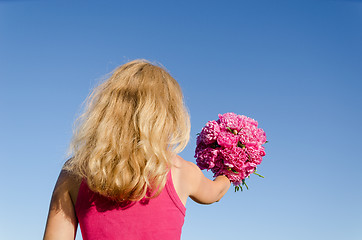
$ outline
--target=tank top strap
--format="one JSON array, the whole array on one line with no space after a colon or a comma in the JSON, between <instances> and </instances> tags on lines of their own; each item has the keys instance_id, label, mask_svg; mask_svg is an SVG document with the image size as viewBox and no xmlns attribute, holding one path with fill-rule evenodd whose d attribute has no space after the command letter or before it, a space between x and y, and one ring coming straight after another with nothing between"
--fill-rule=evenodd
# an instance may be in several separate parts
<instances>
[{"instance_id":1,"label":"tank top strap","mask_svg":"<svg viewBox=\"0 0 362 240\"><path fill-rule=\"evenodd\" d=\"M180 210L183 215L185 216L186 211L186 207L184 206L175 189L172 178L171 170L171 168L169 172L168 172L166 185L165 186L166 189L168 194L174 203L176 207Z\"/></svg>"}]
</instances>

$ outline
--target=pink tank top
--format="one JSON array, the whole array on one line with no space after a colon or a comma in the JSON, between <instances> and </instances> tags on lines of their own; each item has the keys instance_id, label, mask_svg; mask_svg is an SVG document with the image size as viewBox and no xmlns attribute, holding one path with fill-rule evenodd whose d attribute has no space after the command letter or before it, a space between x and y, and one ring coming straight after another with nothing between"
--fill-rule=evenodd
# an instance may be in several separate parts
<instances>
[{"instance_id":1,"label":"pink tank top","mask_svg":"<svg viewBox=\"0 0 362 240\"><path fill-rule=\"evenodd\" d=\"M144 199L140 201L128 203L128 204L115 202L90 190L87 185L85 180L82 181L75 206L76 213L81 229L83 240L91 240L95 239L100 240L104 239L147 240L155 239L160 240L179 240L181 235L181 231L184 221L185 213L186 209L179 198L174 188L171 175L171 171L169 171L165 187L157 198L151 199Z\"/></svg>"}]
</instances>

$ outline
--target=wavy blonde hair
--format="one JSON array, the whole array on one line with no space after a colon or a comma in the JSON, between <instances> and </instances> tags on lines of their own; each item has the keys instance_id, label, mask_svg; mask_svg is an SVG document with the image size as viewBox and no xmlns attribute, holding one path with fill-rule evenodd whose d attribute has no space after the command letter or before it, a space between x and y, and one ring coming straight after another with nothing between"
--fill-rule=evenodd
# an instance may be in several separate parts
<instances>
[{"instance_id":1,"label":"wavy blonde hair","mask_svg":"<svg viewBox=\"0 0 362 240\"><path fill-rule=\"evenodd\" d=\"M152 64L144 60L135 60L118 67L107 80L94 89L88 98L84 112L77 120L74 134L70 146L72 158L65 164L64 169L72 172L86 179L90 189L103 195L119 201L137 201L145 197L155 197L159 195L167 180L167 173L172 165L171 160L173 156L183 150L189 141L190 125L189 116L184 104L181 88L175 79L163 68Z\"/></svg>"}]
</instances>

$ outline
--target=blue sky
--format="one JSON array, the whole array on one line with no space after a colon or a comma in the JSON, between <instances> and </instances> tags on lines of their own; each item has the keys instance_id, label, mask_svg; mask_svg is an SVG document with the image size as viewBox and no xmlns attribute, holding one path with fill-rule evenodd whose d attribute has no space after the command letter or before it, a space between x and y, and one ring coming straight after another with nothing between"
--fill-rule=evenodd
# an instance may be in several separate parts
<instances>
[{"instance_id":1,"label":"blue sky","mask_svg":"<svg viewBox=\"0 0 362 240\"><path fill-rule=\"evenodd\" d=\"M40 239L43 233L51 194L60 169L65 160L67 147L72 133L72 124L91 88L116 67L130 60L141 58L162 63L181 84L191 116L192 129L190 143L180 156L192 162L197 134L208 120L216 119L219 113L233 112L255 118L267 134L266 155L259 169L265 180L252 176L248 181L249 191L234 193L232 188L220 202L205 207L188 200L182 239L250 239L287 240L342 239L357 240L362 238L362 196L361 185L362 157L360 156L362 127L362 1L303 0L287 1L139 1L135 2L109 1L0 1L0 87L1 127L0 151L2 170L0 185L3 194L0 200L0 239Z\"/></svg>"}]
</instances>

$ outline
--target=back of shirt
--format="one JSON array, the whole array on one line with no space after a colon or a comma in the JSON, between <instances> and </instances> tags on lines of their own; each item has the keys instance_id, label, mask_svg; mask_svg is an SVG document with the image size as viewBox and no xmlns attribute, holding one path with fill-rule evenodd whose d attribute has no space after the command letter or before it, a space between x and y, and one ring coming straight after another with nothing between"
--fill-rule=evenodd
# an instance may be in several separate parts
<instances>
[{"instance_id":1,"label":"back of shirt","mask_svg":"<svg viewBox=\"0 0 362 240\"><path fill-rule=\"evenodd\" d=\"M171 171L169 171L166 184L160 195L156 198L152 199L145 199L136 202L122 203L118 203L91 191L84 180L81 183L75 207L76 213L81 229L83 240L119 239L136 240L149 240L153 239L162 240L179 240L181 235L181 231L184 221L185 213L186 209L179 198L174 188L171 175Z\"/></svg>"}]
</instances>

